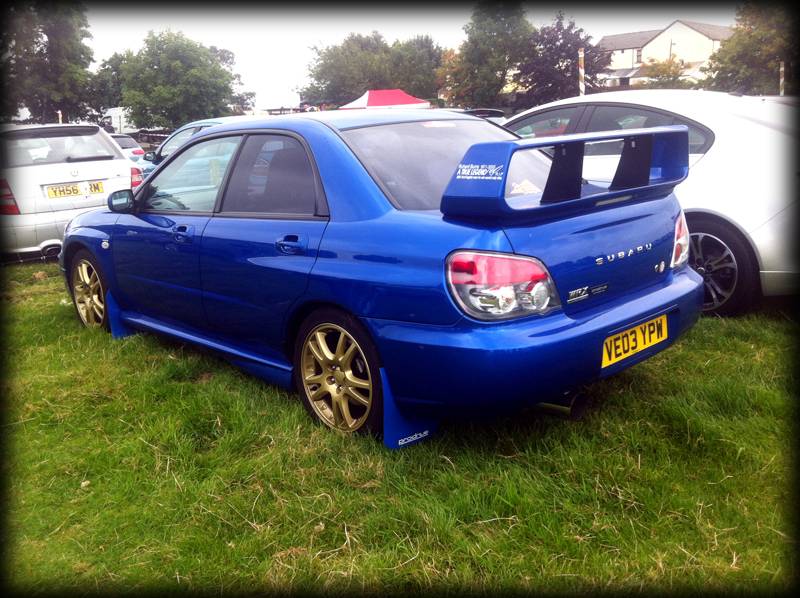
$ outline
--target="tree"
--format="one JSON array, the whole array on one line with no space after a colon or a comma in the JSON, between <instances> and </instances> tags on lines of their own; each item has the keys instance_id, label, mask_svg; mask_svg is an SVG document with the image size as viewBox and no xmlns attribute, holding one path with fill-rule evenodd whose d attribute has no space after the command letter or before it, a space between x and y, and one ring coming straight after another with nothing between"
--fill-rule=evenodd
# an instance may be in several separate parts
<instances>
[{"instance_id":1,"label":"tree","mask_svg":"<svg viewBox=\"0 0 800 598\"><path fill-rule=\"evenodd\" d=\"M132 51L127 51L123 54L115 53L109 58L103 61L97 71L91 77L87 92L87 101L91 112L90 117L97 120L110 108L122 105L123 82L122 77L122 65L133 57Z\"/></svg>"},{"instance_id":2,"label":"tree","mask_svg":"<svg viewBox=\"0 0 800 598\"><path fill-rule=\"evenodd\" d=\"M391 85L390 68L390 47L379 32L374 31L368 36L350 33L341 44L323 48L313 47L316 57L309 69L310 84L299 90L302 99L311 104L344 104L353 100L362 95L367 89L387 88Z\"/></svg>"},{"instance_id":3,"label":"tree","mask_svg":"<svg viewBox=\"0 0 800 598\"><path fill-rule=\"evenodd\" d=\"M429 35L415 37L404 41L397 41L392 44L390 51L390 76L392 88L400 88L412 95L420 98L431 99L436 98L438 89L436 73L441 64L443 50Z\"/></svg>"},{"instance_id":4,"label":"tree","mask_svg":"<svg viewBox=\"0 0 800 598\"><path fill-rule=\"evenodd\" d=\"M442 74L452 102L458 105L472 107L493 107L499 105L502 90L509 82L509 76L518 66L529 49L529 41L534 27L526 20L520 2L479 2L473 11L470 21L464 28L468 38L460 45L458 54L449 62L446 70Z\"/></svg>"},{"instance_id":5,"label":"tree","mask_svg":"<svg viewBox=\"0 0 800 598\"><path fill-rule=\"evenodd\" d=\"M122 105L128 107L133 121L138 127L154 127L173 128L188 121L229 113L228 105L233 95L232 85L236 76L226 67L225 60L229 66L233 64L233 57L225 55L222 61L220 51L211 49L186 37L181 33L168 31L157 34L151 31L146 38L142 49L122 62L120 66L122 73Z\"/></svg>"},{"instance_id":6,"label":"tree","mask_svg":"<svg viewBox=\"0 0 800 598\"><path fill-rule=\"evenodd\" d=\"M683 72L686 67L685 62L681 59L676 60L673 54L667 61L658 61L652 58L649 59L647 64L641 68L640 75L649 79L647 82L638 85L635 87L648 88L675 89L687 89L696 86L691 82L682 78Z\"/></svg>"},{"instance_id":7,"label":"tree","mask_svg":"<svg viewBox=\"0 0 800 598\"><path fill-rule=\"evenodd\" d=\"M2 108L4 117L14 116L23 105L29 109L32 120L39 122L55 122L59 109L65 122L84 117L87 111L85 96L90 77L88 68L92 61L92 50L82 41L90 36L83 3L53 3L35 0L26 4L12 4L7 7L5 27L2 36L2 69L5 87Z\"/></svg>"},{"instance_id":8,"label":"tree","mask_svg":"<svg viewBox=\"0 0 800 598\"><path fill-rule=\"evenodd\" d=\"M795 73L798 45L796 34L798 22L797 13L787 9L786 5L770 4L758 4L747 1L737 9L733 35L722 43L719 49L710 57L708 66L703 69L707 76L702 85L707 89L761 95L777 94L779 90L779 76L780 62L784 61L786 72L786 94L797 93Z\"/></svg>"},{"instance_id":9,"label":"tree","mask_svg":"<svg viewBox=\"0 0 800 598\"><path fill-rule=\"evenodd\" d=\"M610 53L598 50L591 42L591 38L571 20L565 23L563 12L559 11L552 24L540 28L530 35L527 52L519 67L514 79L519 88L515 102L516 107L525 108L564 98L579 95L578 70L578 50L584 47L584 80L587 92L600 86L597 76L607 67L611 59Z\"/></svg>"}]
</instances>

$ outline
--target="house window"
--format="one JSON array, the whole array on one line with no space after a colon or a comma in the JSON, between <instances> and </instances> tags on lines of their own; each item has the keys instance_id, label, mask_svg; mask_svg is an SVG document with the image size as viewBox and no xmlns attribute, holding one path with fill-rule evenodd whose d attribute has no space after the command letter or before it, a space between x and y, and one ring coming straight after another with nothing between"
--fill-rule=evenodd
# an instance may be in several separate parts
<instances>
[{"instance_id":1,"label":"house window","mask_svg":"<svg viewBox=\"0 0 800 598\"><path fill-rule=\"evenodd\" d=\"M642 62L642 49L637 47L635 56L635 60L638 64Z\"/></svg>"}]
</instances>

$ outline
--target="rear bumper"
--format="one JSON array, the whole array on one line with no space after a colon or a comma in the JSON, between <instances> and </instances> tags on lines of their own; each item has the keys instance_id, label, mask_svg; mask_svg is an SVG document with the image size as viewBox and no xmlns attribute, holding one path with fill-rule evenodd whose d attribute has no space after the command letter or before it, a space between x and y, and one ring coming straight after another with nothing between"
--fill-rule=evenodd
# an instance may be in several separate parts
<instances>
[{"instance_id":1,"label":"rear bumper","mask_svg":"<svg viewBox=\"0 0 800 598\"><path fill-rule=\"evenodd\" d=\"M373 319L365 320L375 340L395 398L398 403L456 414L491 405L495 411L499 407L514 407L546 401L582 384L617 373L667 348L695 323L700 313L703 295L702 280L691 268L685 267L658 285L628 296L625 300L586 309L571 318L563 313L502 324L485 324L465 319L455 326L443 327ZM606 368L601 368L603 342L607 337L663 314L667 315L668 339Z\"/></svg>"},{"instance_id":2,"label":"rear bumper","mask_svg":"<svg viewBox=\"0 0 800 598\"><path fill-rule=\"evenodd\" d=\"M0 251L3 255L32 256L43 256L49 248L60 248L67 223L76 216L87 211L95 209L99 206L91 206L78 209L0 216L0 237L2 244Z\"/></svg>"}]
</instances>

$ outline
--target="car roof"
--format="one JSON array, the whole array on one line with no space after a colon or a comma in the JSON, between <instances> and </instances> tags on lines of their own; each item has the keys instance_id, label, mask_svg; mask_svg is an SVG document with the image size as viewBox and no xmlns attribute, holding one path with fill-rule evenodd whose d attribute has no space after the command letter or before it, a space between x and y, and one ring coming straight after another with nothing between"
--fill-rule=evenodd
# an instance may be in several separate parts
<instances>
[{"instance_id":1,"label":"car roof","mask_svg":"<svg viewBox=\"0 0 800 598\"><path fill-rule=\"evenodd\" d=\"M343 131L348 129L390 124L436 120L463 120L480 121L485 120L476 117L454 112L426 109L360 109L305 112L271 116L253 117L246 119L246 123L250 127L258 128L285 127L291 128L299 123L313 121L324 123L332 128ZM217 124L226 125L226 130L233 130L238 121L223 121ZM240 119L244 123L245 119Z\"/></svg>"},{"instance_id":2,"label":"car roof","mask_svg":"<svg viewBox=\"0 0 800 598\"><path fill-rule=\"evenodd\" d=\"M568 98L540 105L524 111L503 122L507 124L525 115L552 107L592 103L629 103L661 109L701 121L709 120L714 121L732 113L746 114L755 107L778 103L760 96L745 96L713 91L697 90L647 89L603 92Z\"/></svg>"}]
</instances>

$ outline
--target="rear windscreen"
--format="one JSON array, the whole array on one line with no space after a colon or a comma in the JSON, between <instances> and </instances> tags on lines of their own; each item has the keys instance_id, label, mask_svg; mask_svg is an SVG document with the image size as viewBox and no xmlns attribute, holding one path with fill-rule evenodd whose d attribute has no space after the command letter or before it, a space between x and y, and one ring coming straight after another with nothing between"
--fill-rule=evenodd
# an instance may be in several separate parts
<instances>
[{"instance_id":1,"label":"rear windscreen","mask_svg":"<svg viewBox=\"0 0 800 598\"><path fill-rule=\"evenodd\" d=\"M98 129L89 127L70 129L55 129L29 130L10 132L3 136L3 167L12 167L74 162L117 159L122 156L109 140L101 136Z\"/></svg>"},{"instance_id":2,"label":"rear windscreen","mask_svg":"<svg viewBox=\"0 0 800 598\"><path fill-rule=\"evenodd\" d=\"M470 147L476 143L515 140L517 136L483 120L437 120L400 123L351 129L342 133L358 157L387 190L395 204L401 209L416 210L439 209L442 196L460 161Z\"/></svg>"},{"instance_id":3,"label":"rear windscreen","mask_svg":"<svg viewBox=\"0 0 800 598\"><path fill-rule=\"evenodd\" d=\"M132 138L128 136L122 137L113 136L114 139L122 149L134 149L139 147L136 141Z\"/></svg>"}]
</instances>

